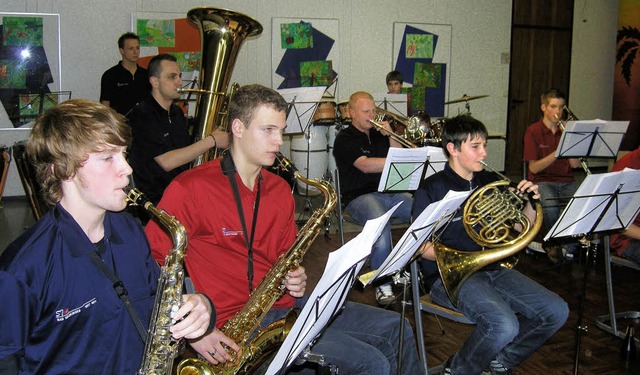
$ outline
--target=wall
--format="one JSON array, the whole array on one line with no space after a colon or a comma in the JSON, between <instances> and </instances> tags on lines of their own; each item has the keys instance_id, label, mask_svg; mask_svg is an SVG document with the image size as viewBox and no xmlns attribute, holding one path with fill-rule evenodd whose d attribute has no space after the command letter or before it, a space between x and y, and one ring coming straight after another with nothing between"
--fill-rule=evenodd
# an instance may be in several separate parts
<instances>
[{"instance_id":1,"label":"wall","mask_svg":"<svg viewBox=\"0 0 640 375\"><path fill-rule=\"evenodd\" d=\"M243 84L255 82L271 86L271 21L272 17L315 18L339 19L341 64L338 100L347 100L349 93L358 90L381 92L386 90L384 77L392 67L392 44L393 22L452 24L451 80L446 101L465 95L489 95L489 97L470 102L473 114L487 125L490 134L504 134L506 130L507 97L509 64L502 57L508 56L510 42L511 0L401 0L393 2L380 0L276 0L242 1L220 0L214 6L236 10L256 18L264 27L264 34L243 44L231 81ZM98 101L100 75L119 60L116 42L120 34L131 29L131 12L173 12L183 14L195 6L212 6L212 2L181 0L13 0L3 6L3 12L60 13L62 49L62 90L72 90L72 96ZM571 108L581 117L610 118L617 3L609 0L576 0L571 88ZM448 115L453 116L464 109L464 104L448 105Z\"/></svg>"}]
</instances>

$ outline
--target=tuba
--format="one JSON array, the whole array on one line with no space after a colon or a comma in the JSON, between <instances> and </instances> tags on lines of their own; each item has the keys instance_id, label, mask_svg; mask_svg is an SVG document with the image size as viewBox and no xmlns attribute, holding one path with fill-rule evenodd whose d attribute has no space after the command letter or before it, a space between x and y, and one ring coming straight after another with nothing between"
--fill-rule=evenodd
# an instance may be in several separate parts
<instances>
[{"instance_id":1,"label":"tuba","mask_svg":"<svg viewBox=\"0 0 640 375\"><path fill-rule=\"evenodd\" d=\"M173 339L169 329L172 324L172 313L178 309L182 302L182 289L184 277L183 261L187 244L186 230L182 224L164 211L157 209L138 189L132 189L127 192L126 200L130 205L143 207L156 218L163 228L170 234L173 244L173 248L167 256L161 269L146 342L141 366L137 373L141 375L154 375L171 374L175 358L183 347L184 341Z\"/></svg>"},{"instance_id":2,"label":"tuba","mask_svg":"<svg viewBox=\"0 0 640 375\"><path fill-rule=\"evenodd\" d=\"M193 358L185 359L179 364L177 373L181 375L240 374L255 373L280 346L295 322L298 312L294 310L289 311L286 317L273 323L256 333L264 317L276 301L280 299L286 291L282 286L282 282L288 271L298 267L303 257L323 227L324 222L334 209L337 201L337 194L331 184L321 180L305 178L288 160L278 153L278 161L284 169L293 169L295 177L304 183L313 186L322 192L324 196L323 206L314 211L309 219L300 230L294 242L286 252L277 261L254 291L246 305L224 325L221 331L239 345L240 350L232 361L215 365L203 360Z\"/></svg>"},{"instance_id":3,"label":"tuba","mask_svg":"<svg viewBox=\"0 0 640 375\"><path fill-rule=\"evenodd\" d=\"M195 113L198 122L194 127L193 133L195 140L204 139L218 127L226 131L227 107L233 91L228 94L226 92L237 56L244 39L261 34L263 29L262 25L253 18L243 14L229 10L209 7L199 7L190 10L187 14L189 21L198 27L200 31L202 46L202 61L199 79L199 89L192 90L188 89L179 90L183 92L194 92L198 94ZM193 164L194 167L217 157L217 150L213 149L197 157Z\"/></svg>"},{"instance_id":4,"label":"tuba","mask_svg":"<svg viewBox=\"0 0 640 375\"><path fill-rule=\"evenodd\" d=\"M450 248L440 243L435 242L434 247L436 261L443 285L452 303L457 306L460 289L462 285L473 273L490 264L512 256L527 246L534 238L542 226L543 216L542 206L539 201L534 202L529 198L530 203L535 206L536 218L532 224L529 218L521 212L527 202L509 187L513 185L505 176L500 174L504 179L486 185L474 192L467 201L464 207L462 219L464 228L467 233L475 242L483 247L483 251L463 251ZM512 268L513 264L503 262L503 266ZM515 227L518 223L522 229L519 233ZM489 166L482 162L487 167Z\"/></svg>"}]
</instances>

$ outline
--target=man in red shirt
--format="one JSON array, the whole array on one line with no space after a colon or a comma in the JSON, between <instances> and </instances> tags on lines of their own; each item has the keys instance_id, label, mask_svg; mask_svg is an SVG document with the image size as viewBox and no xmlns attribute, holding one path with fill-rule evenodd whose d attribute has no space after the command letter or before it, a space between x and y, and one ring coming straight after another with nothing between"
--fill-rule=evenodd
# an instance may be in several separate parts
<instances>
[{"instance_id":1,"label":"man in red shirt","mask_svg":"<svg viewBox=\"0 0 640 375\"><path fill-rule=\"evenodd\" d=\"M555 155L562 135L559 120L562 116L565 105L565 95L560 91L551 87L541 95L541 110L543 115L541 119L527 128L524 139L524 160L528 165L528 172L527 179L538 185L544 212L544 224L548 231L557 220L569 197L573 196L577 188L574 182L574 178L572 169L580 166L579 159L558 159ZM564 245L569 253L575 252L578 243ZM551 244L544 244L545 248L550 247Z\"/></svg>"},{"instance_id":2,"label":"man in red shirt","mask_svg":"<svg viewBox=\"0 0 640 375\"><path fill-rule=\"evenodd\" d=\"M223 156L182 173L169 184L158 206L176 217L185 227L189 241L185 265L196 289L211 297L216 307L218 318L215 331L190 343L205 359L214 364L230 361L237 351L248 349L224 327L225 323L243 309L258 286L281 255L286 253L296 238L295 205L290 187L285 180L262 167L273 165L282 142L282 134L286 125L287 102L275 91L260 85L246 85L237 90L230 101L228 111L229 149ZM344 308L327 326L312 348L314 353L321 354L328 363L338 366L341 373L372 375L396 373L401 319L398 313L348 301ZM303 307L308 298L305 294L307 277L304 267L298 266L288 271L281 285L285 293L256 324L265 325L285 316L292 307ZM411 328L407 322L403 334L402 374L415 374L419 372L419 361ZM153 221L145 228L155 260L163 260L171 246L170 237ZM306 363L299 366L313 366Z\"/></svg>"},{"instance_id":3,"label":"man in red shirt","mask_svg":"<svg viewBox=\"0 0 640 375\"><path fill-rule=\"evenodd\" d=\"M610 243L611 249L621 256L634 261L635 263L640 264L640 214L639 214L629 228L621 233L610 235ZM612 171L619 171L625 168L640 169L640 146L635 150L630 152L617 161L613 166Z\"/></svg>"}]
</instances>

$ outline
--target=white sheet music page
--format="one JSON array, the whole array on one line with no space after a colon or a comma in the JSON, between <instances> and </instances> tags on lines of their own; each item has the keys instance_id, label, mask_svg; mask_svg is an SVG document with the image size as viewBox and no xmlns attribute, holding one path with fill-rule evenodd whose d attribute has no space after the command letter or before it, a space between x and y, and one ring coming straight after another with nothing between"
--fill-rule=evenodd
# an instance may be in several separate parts
<instances>
[{"instance_id":1,"label":"white sheet music page","mask_svg":"<svg viewBox=\"0 0 640 375\"><path fill-rule=\"evenodd\" d=\"M427 147L417 148L400 148L390 147L386 158L384 167L378 188L378 192L389 191L413 191L417 189L424 169L428 151Z\"/></svg>"},{"instance_id":2,"label":"white sheet music page","mask_svg":"<svg viewBox=\"0 0 640 375\"><path fill-rule=\"evenodd\" d=\"M316 108L327 86L318 86L316 87L305 87L281 89L277 90L286 102L293 105L287 117L286 122L287 126L285 130L285 134L294 134L303 133L310 124Z\"/></svg>"},{"instance_id":3,"label":"white sheet music page","mask_svg":"<svg viewBox=\"0 0 640 375\"><path fill-rule=\"evenodd\" d=\"M377 239L393 213L400 203L376 219L368 220L361 233L336 251L330 253L324 272L296 321L269 367L266 374L276 374L284 367L288 367L302 352L314 338L318 336L332 317L337 313L347 297L347 291L352 285L366 258L371 252L373 244Z\"/></svg>"},{"instance_id":4,"label":"white sheet music page","mask_svg":"<svg viewBox=\"0 0 640 375\"><path fill-rule=\"evenodd\" d=\"M366 280L365 286L375 279L396 273L406 265L424 241L430 238L432 234L446 224L457 211L462 203L469 197L472 191L449 191L442 200L430 204L415 218L410 226L393 248L390 254L372 277Z\"/></svg>"},{"instance_id":5,"label":"white sheet music page","mask_svg":"<svg viewBox=\"0 0 640 375\"><path fill-rule=\"evenodd\" d=\"M553 237L560 237L627 228L640 211L640 170L626 169L622 171L588 175L584 180L567 206L561 214L558 220L544 238L545 241ZM616 192L613 202L608 208L607 206L614 192ZM600 219L598 224L594 229L594 225Z\"/></svg>"},{"instance_id":6,"label":"white sheet music page","mask_svg":"<svg viewBox=\"0 0 640 375\"><path fill-rule=\"evenodd\" d=\"M428 153L427 168L424 178L426 178L438 172L443 170L448 160L446 156L442 147L427 146Z\"/></svg>"}]
</instances>

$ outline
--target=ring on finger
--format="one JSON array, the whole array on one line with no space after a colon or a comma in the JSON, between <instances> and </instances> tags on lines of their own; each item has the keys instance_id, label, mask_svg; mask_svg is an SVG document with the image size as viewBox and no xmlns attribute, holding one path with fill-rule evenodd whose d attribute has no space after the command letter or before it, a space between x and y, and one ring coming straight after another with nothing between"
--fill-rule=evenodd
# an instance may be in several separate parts
<instances>
[{"instance_id":1,"label":"ring on finger","mask_svg":"<svg viewBox=\"0 0 640 375\"><path fill-rule=\"evenodd\" d=\"M214 348L212 352L209 352L209 353L213 358L216 354L217 352L218 351Z\"/></svg>"}]
</instances>

